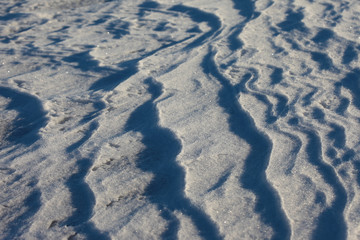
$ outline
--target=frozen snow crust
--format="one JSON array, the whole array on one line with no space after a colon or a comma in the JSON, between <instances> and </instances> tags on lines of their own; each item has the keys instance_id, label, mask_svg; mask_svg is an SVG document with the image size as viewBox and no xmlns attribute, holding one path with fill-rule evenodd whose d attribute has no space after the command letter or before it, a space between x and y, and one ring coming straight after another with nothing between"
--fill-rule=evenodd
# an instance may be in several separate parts
<instances>
[{"instance_id":1,"label":"frozen snow crust","mask_svg":"<svg viewBox=\"0 0 360 240\"><path fill-rule=\"evenodd\" d=\"M360 239L360 69L358 56L360 51L360 5L358 1L322 0L222 0L172 1L113 0L10 0L1 2L0 33L0 239L300 239Z\"/></svg>"}]
</instances>

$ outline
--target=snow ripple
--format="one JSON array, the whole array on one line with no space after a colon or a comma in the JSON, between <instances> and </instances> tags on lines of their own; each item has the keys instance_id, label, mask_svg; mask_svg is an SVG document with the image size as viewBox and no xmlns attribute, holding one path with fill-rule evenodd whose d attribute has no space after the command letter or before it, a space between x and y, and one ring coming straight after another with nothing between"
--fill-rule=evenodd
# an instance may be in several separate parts
<instances>
[{"instance_id":1,"label":"snow ripple","mask_svg":"<svg viewBox=\"0 0 360 240\"><path fill-rule=\"evenodd\" d=\"M254 0L197 1L187 0L159 1L50 0L10 0L0 4L0 53L3 57L0 63L0 239L7 239L324 239L358 239L360 235L360 166L359 151L360 103L359 34L360 8L356 1L288 1Z\"/></svg>"}]
</instances>

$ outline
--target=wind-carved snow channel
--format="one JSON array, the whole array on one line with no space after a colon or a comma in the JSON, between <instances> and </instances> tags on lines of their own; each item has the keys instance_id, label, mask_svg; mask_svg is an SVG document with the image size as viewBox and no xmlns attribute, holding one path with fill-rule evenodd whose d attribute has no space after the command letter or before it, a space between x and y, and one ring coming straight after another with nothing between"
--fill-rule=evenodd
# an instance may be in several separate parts
<instances>
[{"instance_id":1,"label":"wind-carved snow channel","mask_svg":"<svg viewBox=\"0 0 360 240\"><path fill-rule=\"evenodd\" d=\"M360 114L359 24L360 8L356 1L280 1L258 0L192 1L111 1L89 0L43 1L39 0L19 1L12 0L0 4L3 13L0 19L1 71L0 94L0 177L0 239L359 239L360 179L359 139L358 134Z\"/></svg>"}]
</instances>

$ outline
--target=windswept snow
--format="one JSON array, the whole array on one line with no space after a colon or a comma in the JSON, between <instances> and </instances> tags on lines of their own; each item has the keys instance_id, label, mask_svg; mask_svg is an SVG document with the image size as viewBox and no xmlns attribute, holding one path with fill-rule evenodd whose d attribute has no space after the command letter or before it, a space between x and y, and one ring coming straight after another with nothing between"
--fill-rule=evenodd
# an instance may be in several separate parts
<instances>
[{"instance_id":1,"label":"windswept snow","mask_svg":"<svg viewBox=\"0 0 360 240\"><path fill-rule=\"evenodd\" d=\"M142 0L10 0L1 2L0 31L0 74L0 239L300 239L360 239L360 67L359 63L360 41L360 5L358 1L322 0L279 0L197 0L148 1Z\"/></svg>"}]
</instances>

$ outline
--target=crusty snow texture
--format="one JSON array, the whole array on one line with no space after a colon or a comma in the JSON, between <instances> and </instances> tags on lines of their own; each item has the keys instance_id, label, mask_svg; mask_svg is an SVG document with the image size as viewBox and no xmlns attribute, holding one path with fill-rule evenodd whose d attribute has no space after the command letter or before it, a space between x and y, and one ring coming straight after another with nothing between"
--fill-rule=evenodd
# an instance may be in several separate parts
<instances>
[{"instance_id":1,"label":"crusty snow texture","mask_svg":"<svg viewBox=\"0 0 360 240\"><path fill-rule=\"evenodd\" d=\"M156 0L9 0L0 2L0 239L260 239L329 240L360 239L360 68L358 55L360 51L360 5L358 0Z\"/></svg>"}]
</instances>

